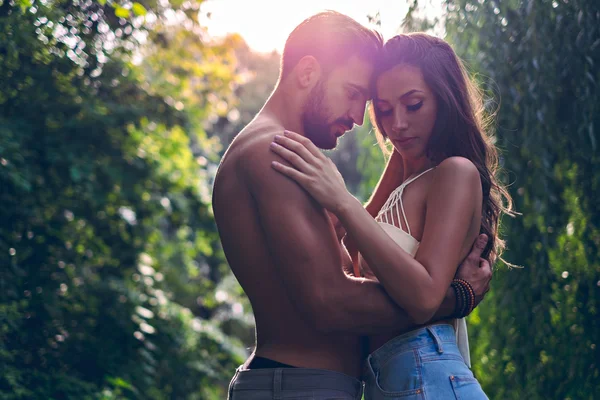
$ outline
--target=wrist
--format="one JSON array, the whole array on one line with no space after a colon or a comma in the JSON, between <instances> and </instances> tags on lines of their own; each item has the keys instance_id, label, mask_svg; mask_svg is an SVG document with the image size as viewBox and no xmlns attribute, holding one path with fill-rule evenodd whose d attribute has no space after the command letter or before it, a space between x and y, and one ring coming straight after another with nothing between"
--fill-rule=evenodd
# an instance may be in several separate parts
<instances>
[{"instance_id":1,"label":"wrist","mask_svg":"<svg viewBox=\"0 0 600 400\"><path fill-rule=\"evenodd\" d=\"M440 307L441 314L443 318L452 318L455 313L457 301L458 301L454 287L450 286L447 291L445 300Z\"/></svg>"},{"instance_id":2,"label":"wrist","mask_svg":"<svg viewBox=\"0 0 600 400\"><path fill-rule=\"evenodd\" d=\"M451 287L454 291L456 300L455 305L455 309L452 318L463 318L467 316L472 312L475 307L475 295L472 287L466 280L454 278L451 284Z\"/></svg>"},{"instance_id":3,"label":"wrist","mask_svg":"<svg viewBox=\"0 0 600 400\"><path fill-rule=\"evenodd\" d=\"M353 213L353 211L357 205L361 208L364 208L357 199L349 193L343 197L341 201L338 204L334 213L340 221L349 215Z\"/></svg>"}]
</instances>

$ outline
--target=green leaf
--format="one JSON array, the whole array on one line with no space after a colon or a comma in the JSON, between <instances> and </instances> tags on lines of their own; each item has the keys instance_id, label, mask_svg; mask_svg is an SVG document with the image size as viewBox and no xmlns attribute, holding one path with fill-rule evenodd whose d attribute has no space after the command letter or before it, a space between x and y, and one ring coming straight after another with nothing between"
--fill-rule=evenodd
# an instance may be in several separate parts
<instances>
[{"instance_id":1,"label":"green leaf","mask_svg":"<svg viewBox=\"0 0 600 400\"><path fill-rule=\"evenodd\" d=\"M32 1L30 0L19 0L19 5L23 11L27 9L32 6Z\"/></svg>"},{"instance_id":2,"label":"green leaf","mask_svg":"<svg viewBox=\"0 0 600 400\"><path fill-rule=\"evenodd\" d=\"M98 3L103 6L105 5L107 0L98 0Z\"/></svg>"},{"instance_id":3,"label":"green leaf","mask_svg":"<svg viewBox=\"0 0 600 400\"><path fill-rule=\"evenodd\" d=\"M70 169L70 175L74 182L78 182L80 181L82 176L81 171L80 169L75 166L72 166Z\"/></svg>"},{"instance_id":4,"label":"green leaf","mask_svg":"<svg viewBox=\"0 0 600 400\"><path fill-rule=\"evenodd\" d=\"M115 15L118 17L123 18L127 18L131 15L130 14L129 10L119 6L116 6L115 11Z\"/></svg>"},{"instance_id":5,"label":"green leaf","mask_svg":"<svg viewBox=\"0 0 600 400\"><path fill-rule=\"evenodd\" d=\"M146 8L141 4L137 2L134 2L132 8L132 10L136 16L145 16L147 12Z\"/></svg>"}]
</instances>

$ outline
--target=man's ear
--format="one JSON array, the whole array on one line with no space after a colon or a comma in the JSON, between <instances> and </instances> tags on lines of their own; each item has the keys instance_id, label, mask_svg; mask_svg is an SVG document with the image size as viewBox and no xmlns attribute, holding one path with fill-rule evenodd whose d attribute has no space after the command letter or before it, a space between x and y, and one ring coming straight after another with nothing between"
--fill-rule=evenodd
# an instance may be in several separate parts
<instances>
[{"instance_id":1,"label":"man's ear","mask_svg":"<svg viewBox=\"0 0 600 400\"><path fill-rule=\"evenodd\" d=\"M304 88L308 88L313 86L320 80L322 72L321 66L314 56L303 56L300 60L296 66L296 80L299 87Z\"/></svg>"}]
</instances>

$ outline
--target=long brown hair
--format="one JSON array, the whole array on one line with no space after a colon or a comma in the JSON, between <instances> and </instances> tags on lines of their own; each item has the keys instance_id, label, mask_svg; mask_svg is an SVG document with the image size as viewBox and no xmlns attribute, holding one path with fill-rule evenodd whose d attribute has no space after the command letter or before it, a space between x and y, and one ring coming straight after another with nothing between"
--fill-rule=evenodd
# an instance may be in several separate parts
<instances>
[{"instance_id":1,"label":"long brown hair","mask_svg":"<svg viewBox=\"0 0 600 400\"><path fill-rule=\"evenodd\" d=\"M488 235L489 241L482 257L493 261L500 255L505 247L505 242L498 237L499 220L501 213L512 215L512 200L508 192L497 178L499 170L498 154L493 137L490 132L491 115L486 120L482 94L469 77L462 63L448 43L438 38L422 33L397 35L386 42L377 63L372 84L374 90L377 78L385 71L402 64L414 66L420 69L425 81L436 97L438 111L432 134L426 147L426 154L436 165L448 157L459 156L467 158L476 166L479 172L483 191L482 217L480 232ZM381 124L381 117L376 107L371 103L370 110L371 120L375 126L379 143L383 151L388 152L385 143L387 136Z\"/></svg>"}]
</instances>

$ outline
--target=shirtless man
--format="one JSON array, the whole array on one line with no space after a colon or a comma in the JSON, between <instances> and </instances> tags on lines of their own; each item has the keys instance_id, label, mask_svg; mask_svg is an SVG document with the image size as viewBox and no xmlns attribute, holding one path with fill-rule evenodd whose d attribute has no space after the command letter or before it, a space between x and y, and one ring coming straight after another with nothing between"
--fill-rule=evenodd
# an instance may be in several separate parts
<instances>
[{"instance_id":1,"label":"shirtless man","mask_svg":"<svg viewBox=\"0 0 600 400\"><path fill-rule=\"evenodd\" d=\"M360 399L362 386L359 380L362 356L360 342L361 335L409 329L415 325L401 309L393 303L376 281L353 277L344 273L351 261L344 247L340 245L334 226L326 211L295 183L272 169L271 161L283 161L268 148L274 137L288 129L306 136L322 149L334 149L338 137L363 121L373 63L382 45L381 37L348 17L334 12L319 13L304 21L288 37L283 54L279 81L269 100L251 123L242 130L229 147L221 162L213 189L213 208L224 251L231 268L251 302L256 321L256 351L237 372L230 385L229 396L234 400L297 398L305 396L315 399ZM489 264L479 258L485 244L483 239L460 268L458 274L471 283L480 300L488 287L492 275ZM450 289L436 318L451 316L455 306L454 291Z\"/></svg>"}]
</instances>

